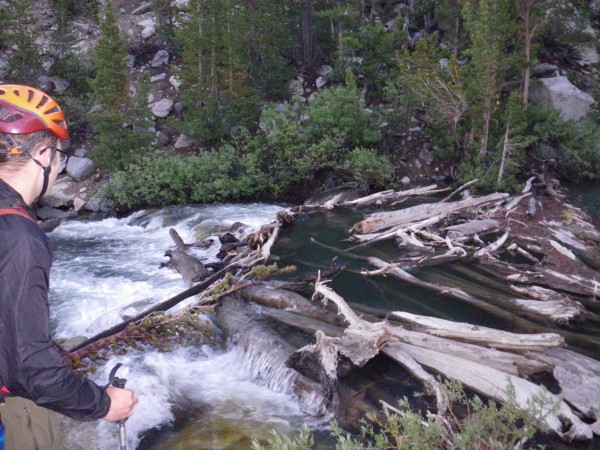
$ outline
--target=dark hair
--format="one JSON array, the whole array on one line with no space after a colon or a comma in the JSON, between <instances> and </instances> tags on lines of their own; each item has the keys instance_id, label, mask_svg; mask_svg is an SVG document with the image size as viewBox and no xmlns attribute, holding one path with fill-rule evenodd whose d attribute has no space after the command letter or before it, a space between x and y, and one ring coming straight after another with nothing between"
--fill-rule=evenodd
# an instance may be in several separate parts
<instances>
[{"instance_id":1,"label":"dark hair","mask_svg":"<svg viewBox=\"0 0 600 450\"><path fill-rule=\"evenodd\" d=\"M0 148L7 149L18 147L20 151L30 153L33 157L33 153L41 142L48 147L56 147L58 140L54 135L46 131L42 131L29 134L0 134ZM25 154L17 155L12 155L0 153L0 169L6 169L10 171L18 171L29 161L29 157Z\"/></svg>"}]
</instances>

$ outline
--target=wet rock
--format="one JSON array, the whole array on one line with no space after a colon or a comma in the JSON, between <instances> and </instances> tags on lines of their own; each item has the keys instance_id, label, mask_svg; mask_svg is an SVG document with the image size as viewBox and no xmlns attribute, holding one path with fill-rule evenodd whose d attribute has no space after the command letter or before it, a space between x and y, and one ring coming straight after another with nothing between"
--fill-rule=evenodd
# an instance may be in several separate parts
<instances>
[{"instance_id":1,"label":"wet rock","mask_svg":"<svg viewBox=\"0 0 600 450\"><path fill-rule=\"evenodd\" d=\"M92 160L86 158L82 158L73 156L69 158L67 166L67 173L73 178L78 181L84 181L88 179L93 176L96 170L96 167Z\"/></svg>"},{"instance_id":2,"label":"wet rock","mask_svg":"<svg viewBox=\"0 0 600 450\"><path fill-rule=\"evenodd\" d=\"M163 66L164 65L168 65L170 56L168 51L163 49L164 50L159 50L155 55L151 63L151 67L155 68L159 68Z\"/></svg>"},{"instance_id":3,"label":"wet rock","mask_svg":"<svg viewBox=\"0 0 600 450\"><path fill-rule=\"evenodd\" d=\"M240 241L232 234L233 233L228 232L218 237L221 244L227 244L236 243Z\"/></svg>"},{"instance_id":4,"label":"wet rock","mask_svg":"<svg viewBox=\"0 0 600 450\"><path fill-rule=\"evenodd\" d=\"M560 115L563 120L580 120L586 116L590 109L591 105L595 103L593 97L577 88L564 76L550 78L541 78L532 88L530 98L534 101L545 104L560 112Z\"/></svg>"},{"instance_id":5,"label":"wet rock","mask_svg":"<svg viewBox=\"0 0 600 450\"><path fill-rule=\"evenodd\" d=\"M154 116L163 118L169 116L174 106L174 101L170 99L163 99L156 103L155 103L151 110Z\"/></svg>"},{"instance_id":6,"label":"wet rock","mask_svg":"<svg viewBox=\"0 0 600 450\"><path fill-rule=\"evenodd\" d=\"M52 189L47 195L41 198L39 202L41 206L48 206L54 208L67 208L73 205L74 196L66 193L74 184L68 177L65 177L57 180Z\"/></svg>"},{"instance_id":7,"label":"wet rock","mask_svg":"<svg viewBox=\"0 0 600 450\"><path fill-rule=\"evenodd\" d=\"M77 217L77 213L73 212L74 211L68 212L57 208L53 208L48 206L44 206L36 210L36 214L39 219L44 220L63 219Z\"/></svg>"}]
</instances>

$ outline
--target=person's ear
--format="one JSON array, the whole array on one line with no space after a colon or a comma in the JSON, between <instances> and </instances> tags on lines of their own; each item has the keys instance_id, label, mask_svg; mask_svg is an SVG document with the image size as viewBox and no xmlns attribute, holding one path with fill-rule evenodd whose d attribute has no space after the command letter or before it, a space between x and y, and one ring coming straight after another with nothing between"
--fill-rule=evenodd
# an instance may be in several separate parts
<instances>
[{"instance_id":1,"label":"person's ear","mask_svg":"<svg viewBox=\"0 0 600 450\"><path fill-rule=\"evenodd\" d=\"M49 167L52 163L52 149L49 147L44 147L38 152L38 156L36 159L45 167Z\"/></svg>"}]
</instances>

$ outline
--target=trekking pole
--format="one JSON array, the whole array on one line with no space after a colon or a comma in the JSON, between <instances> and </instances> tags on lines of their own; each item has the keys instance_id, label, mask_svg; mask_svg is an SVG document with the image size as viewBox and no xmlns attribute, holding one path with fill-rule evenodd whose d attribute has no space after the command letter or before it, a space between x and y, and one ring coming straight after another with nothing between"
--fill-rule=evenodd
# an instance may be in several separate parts
<instances>
[{"instance_id":1,"label":"trekking pole","mask_svg":"<svg viewBox=\"0 0 600 450\"><path fill-rule=\"evenodd\" d=\"M109 385L119 388L124 389L127 380L123 378L116 377L116 372L122 365L121 363L117 363L110 372L109 377ZM127 419L123 419L118 422L119 426L119 430L120 450L126 450L126 432L125 423Z\"/></svg>"}]
</instances>

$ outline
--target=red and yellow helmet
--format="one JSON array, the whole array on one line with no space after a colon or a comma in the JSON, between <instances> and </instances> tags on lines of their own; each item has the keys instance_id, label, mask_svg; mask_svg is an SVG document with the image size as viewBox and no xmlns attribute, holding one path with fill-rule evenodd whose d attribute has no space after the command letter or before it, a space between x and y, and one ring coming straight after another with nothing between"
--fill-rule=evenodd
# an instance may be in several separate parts
<instances>
[{"instance_id":1,"label":"red and yellow helmet","mask_svg":"<svg viewBox=\"0 0 600 450\"><path fill-rule=\"evenodd\" d=\"M69 140L69 135L64 114L56 102L50 96L35 88L22 85L0 85L0 133L7 134L28 134L43 131L48 131L61 140Z\"/></svg>"}]
</instances>

